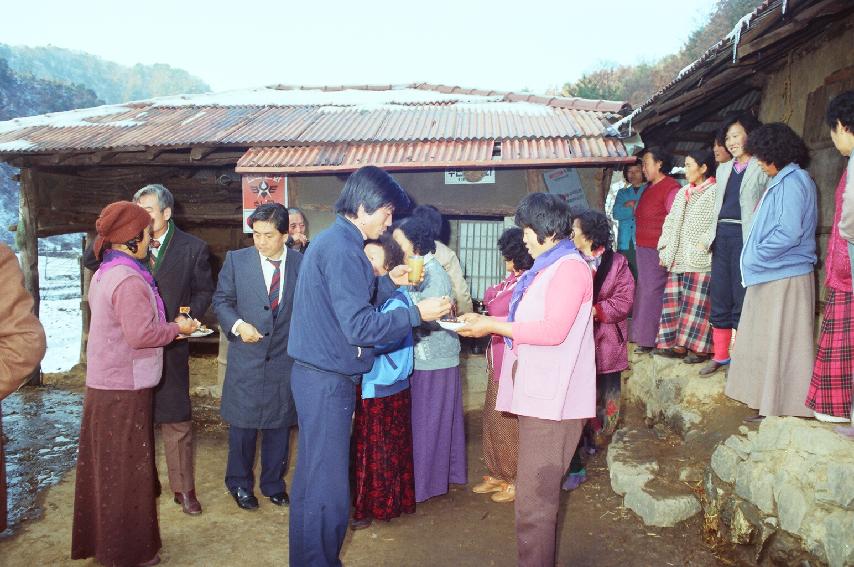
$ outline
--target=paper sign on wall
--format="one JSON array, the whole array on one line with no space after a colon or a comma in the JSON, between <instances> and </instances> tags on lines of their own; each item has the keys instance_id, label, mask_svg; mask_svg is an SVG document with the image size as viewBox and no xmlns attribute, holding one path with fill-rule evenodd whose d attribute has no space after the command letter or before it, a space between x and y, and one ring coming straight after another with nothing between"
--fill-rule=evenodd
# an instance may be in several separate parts
<instances>
[{"instance_id":1,"label":"paper sign on wall","mask_svg":"<svg viewBox=\"0 0 854 567\"><path fill-rule=\"evenodd\" d=\"M495 184L495 169L488 169L486 170L445 170L445 184Z\"/></svg>"},{"instance_id":2,"label":"paper sign on wall","mask_svg":"<svg viewBox=\"0 0 854 567\"><path fill-rule=\"evenodd\" d=\"M544 172L544 179L549 192L558 195L567 201L573 211L585 210L590 208L584 192L578 172L573 168L558 168L560 169L549 170Z\"/></svg>"},{"instance_id":3,"label":"paper sign on wall","mask_svg":"<svg viewBox=\"0 0 854 567\"><path fill-rule=\"evenodd\" d=\"M242 180L243 233L251 233L252 230L247 223L248 218L258 206L267 203L279 203L287 207L287 176L243 175Z\"/></svg>"}]
</instances>

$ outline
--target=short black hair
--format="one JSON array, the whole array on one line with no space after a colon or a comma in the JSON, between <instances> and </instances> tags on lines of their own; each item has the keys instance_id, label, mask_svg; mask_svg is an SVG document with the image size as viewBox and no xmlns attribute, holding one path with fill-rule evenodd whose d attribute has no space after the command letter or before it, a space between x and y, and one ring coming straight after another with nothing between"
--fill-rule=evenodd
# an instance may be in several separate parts
<instances>
[{"instance_id":1,"label":"short black hair","mask_svg":"<svg viewBox=\"0 0 854 567\"><path fill-rule=\"evenodd\" d=\"M673 158L671 153L659 146L651 146L653 147L646 148L641 155L651 154L654 160L655 161L661 161L661 166L660 171L667 176L671 171L673 167Z\"/></svg>"},{"instance_id":2,"label":"short black hair","mask_svg":"<svg viewBox=\"0 0 854 567\"><path fill-rule=\"evenodd\" d=\"M408 217L401 222L396 228L401 230L408 240L412 243L415 254L423 255L435 252L436 248L432 227L424 218L418 217Z\"/></svg>"},{"instance_id":3,"label":"short black hair","mask_svg":"<svg viewBox=\"0 0 854 567\"><path fill-rule=\"evenodd\" d=\"M428 223L433 231L434 239L439 239L439 236L442 232L444 220L437 208L431 205L421 205L414 208L412 212L412 218L422 218Z\"/></svg>"},{"instance_id":4,"label":"short black hair","mask_svg":"<svg viewBox=\"0 0 854 567\"><path fill-rule=\"evenodd\" d=\"M701 167L704 165L708 168L705 174L705 178L714 177L716 173L717 163L714 157L714 153L710 150L704 149L698 149L696 150L691 150L686 153L686 158L690 157Z\"/></svg>"},{"instance_id":5,"label":"short black hair","mask_svg":"<svg viewBox=\"0 0 854 567\"><path fill-rule=\"evenodd\" d=\"M766 163L774 165L777 169L781 169L791 163L796 163L802 167L806 167L809 157L808 149L799 135L791 128L785 124L777 122L767 124L754 131L747 140L746 151L759 160Z\"/></svg>"},{"instance_id":6,"label":"short black hair","mask_svg":"<svg viewBox=\"0 0 854 567\"><path fill-rule=\"evenodd\" d=\"M748 139L753 132L762 126L762 123L752 114L748 112L743 112L741 113L733 114L726 118L716 137L723 142L725 142L728 129L735 124L740 124L748 135ZM722 142L721 145L726 146Z\"/></svg>"},{"instance_id":7,"label":"short black hair","mask_svg":"<svg viewBox=\"0 0 854 567\"><path fill-rule=\"evenodd\" d=\"M251 228L256 221L264 221L271 222L278 231L283 234L288 234L289 223L288 210L282 204L276 203L265 203L258 206L252 214L247 219L248 224Z\"/></svg>"},{"instance_id":8,"label":"short black hair","mask_svg":"<svg viewBox=\"0 0 854 567\"><path fill-rule=\"evenodd\" d=\"M827 124L831 129L835 129L837 125L837 121L841 123L843 127L854 133L854 91L845 91L832 99L827 108L826 119Z\"/></svg>"},{"instance_id":9,"label":"short black hair","mask_svg":"<svg viewBox=\"0 0 854 567\"><path fill-rule=\"evenodd\" d=\"M392 176L383 170L375 166L365 166L352 173L348 178L334 206L335 213L356 218L360 204L367 214L372 214L382 207L391 206L396 213L402 213L409 209L411 202L407 194Z\"/></svg>"},{"instance_id":10,"label":"short black hair","mask_svg":"<svg viewBox=\"0 0 854 567\"><path fill-rule=\"evenodd\" d=\"M571 232L571 213L569 205L561 198L552 194L539 192L526 195L518 205L514 219L516 225L521 228L531 228L537 236L538 242L543 245L545 238L552 236L556 240L568 238Z\"/></svg>"},{"instance_id":11,"label":"short black hair","mask_svg":"<svg viewBox=\"0 0 854 567\"><path fill-rule=\"evenodd\" d=\"M523 232L521 228L516 227L512 227L506 229L499 238L497 242L500 252L505 259L512 262L516 271L521 271L530 269L534 261L527 249L523 240Z\"/></svg>"},{"instance_id":12,"label":"short black hair","mask_svg":"<svg viewBox=\"0 0 854 567\"><path fill-rule=\"evenodd\" d=\"M604 213L591 209L587 209L576 214L573 219L578 221L583 236L591 241L591 249L596 250L600 248L604 248L609 251L612 247L612 235L611 226L606 215Z\"/></svg>"},{"instance_id":13,"label":"short black hair","mask_svg":"<svg viewBox=\"0 0 854 567\"><path fill-rule=\"evenodd\" d=\"M379 239L373 239L365 241L365 246L372 244L379 246L383 249L384 255L384 268L388 271L397 266L403 264L405 260L403 251L400 246L393 238L391 231L388 231L382 234Z\"/></svg>"},{"instance_id":14,"label":"short black hair","mask_svg":"<svg viewBox=\"0 0 854 567\"><path fill-rule=\"evenodd\" d=\"M640 162L636 160L636 161L632 163L628 163L623 166L622 172L624 180L625 180L628 184L629 180L627 176L629 168L639 166L641 166Z\"/></svg>"}]
</instances>

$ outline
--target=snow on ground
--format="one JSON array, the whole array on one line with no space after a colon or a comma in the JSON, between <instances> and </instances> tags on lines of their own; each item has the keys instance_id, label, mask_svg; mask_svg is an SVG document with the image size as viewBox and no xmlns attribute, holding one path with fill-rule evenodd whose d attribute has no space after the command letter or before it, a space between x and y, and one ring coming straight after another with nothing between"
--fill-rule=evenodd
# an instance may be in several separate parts
<instances>
[{"instance_id":1,"label":"snow on ground","mask_svg":"<svg viewBox=\"0 0 854 567\"><path fill-rule=\"evenodd\" d=\"M42 363L42 372L58 372L67 370L79 362L82 325L80 302L80 268L78 255L70 256L39 256L40 293L41 291L40 318L47 336L47 351Z\"/></svg>"}]
</instances>

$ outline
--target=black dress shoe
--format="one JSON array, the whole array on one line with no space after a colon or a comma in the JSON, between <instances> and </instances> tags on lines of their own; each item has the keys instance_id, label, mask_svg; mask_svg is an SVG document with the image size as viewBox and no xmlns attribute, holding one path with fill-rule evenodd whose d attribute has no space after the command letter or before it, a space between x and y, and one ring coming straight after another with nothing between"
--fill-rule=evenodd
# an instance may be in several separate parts
<instances>
[{"instance_id":1,"label":"black dress shoe","mask_svg":"<svg viewBox=\"0 0 854 567\"><path fill-rule=\"evenodd\" d=\"M653 351L653 347L637 346L634 350L635 355L636 354L647 354L652 352Z\"/></svg>"},{"instance_id":2,"label":"black dress shoe","mask_svg":"<svg viewBox=\"0 0 854 567\"><path fill-rule=\"evenodd\" d=\"M257 498L249 491L242 488L237 488L231 489L229 491L237 504L241 509L248 510L254 510L258 508L259 504Z\"/></svg>"},{"instance_id":3,"label":"black dress shoe","mask_svg":"<svg viewBox=\"0 0 854 567\"><path fill-rule=\"evenodd\" d=\"M284 506L289 505L289 497L286 491L280 493L269 496L269 500L274 504L278 506Z\"/></svg>"}]
</instances>

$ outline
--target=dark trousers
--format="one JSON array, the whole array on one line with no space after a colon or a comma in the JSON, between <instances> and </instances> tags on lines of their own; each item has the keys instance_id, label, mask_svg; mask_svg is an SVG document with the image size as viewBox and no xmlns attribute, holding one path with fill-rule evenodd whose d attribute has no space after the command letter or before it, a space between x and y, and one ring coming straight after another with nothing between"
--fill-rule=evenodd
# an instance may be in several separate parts
<instances>
[{"instance_id":1,"label":"dark trousers","mask_svg":"<svg viewBox=\"0 0 854 567\"><path fill-rule=\"evenodd\" d=\"M299 429L298 456L290 499L289 540L290 565L294 567L337 567L341 565L339 555L347 529L351 503L349 477L351 424L356 400L355 384L349 377L308 368L297 362L292 369L291 384L298 415Z\"/></svg>"},{"instance_id":2,"label":"dark trousers","mask_svg":"<svg viewBox=\"0 0 854 567\"><path fill-rule=\"evenodd\" d=\"M743 245L741 225L729 223L719 223L713 247L710 289L711 303L710 321L713 327L724 329L736 329L739 321L746 290L742 285L742 276L740 266L740 257Z\"/></svg>"},{"instance_id":3,"label":"dark trousers","mask_svg":"<svg viewBox=\"0 0 854 567\"><path fill-rule=\"evenodd\" d=\"M618 250L618 252L624 256L627 260L630 270L635 281L637 281L638 276L637 273L637 269L636 250L634 244L630 241L627 249L623 250Z\"/></svg>"},{"instance_id":4,"label":"dark trousers","mask_svg":"<svg viewBox=\"0 0 854 567\"><path fill-rule=\"evenodd\" d=\"M289 427L269 429L253 429L230 426L227 465L225 483L229 490L243 488L251 492L254 486L253 466L255 459L257 434L261 431L261 472L259 485L263 496L272 496L286 491L284 478L287 468L289 445Z\"/></svg>"}]
</instances>

